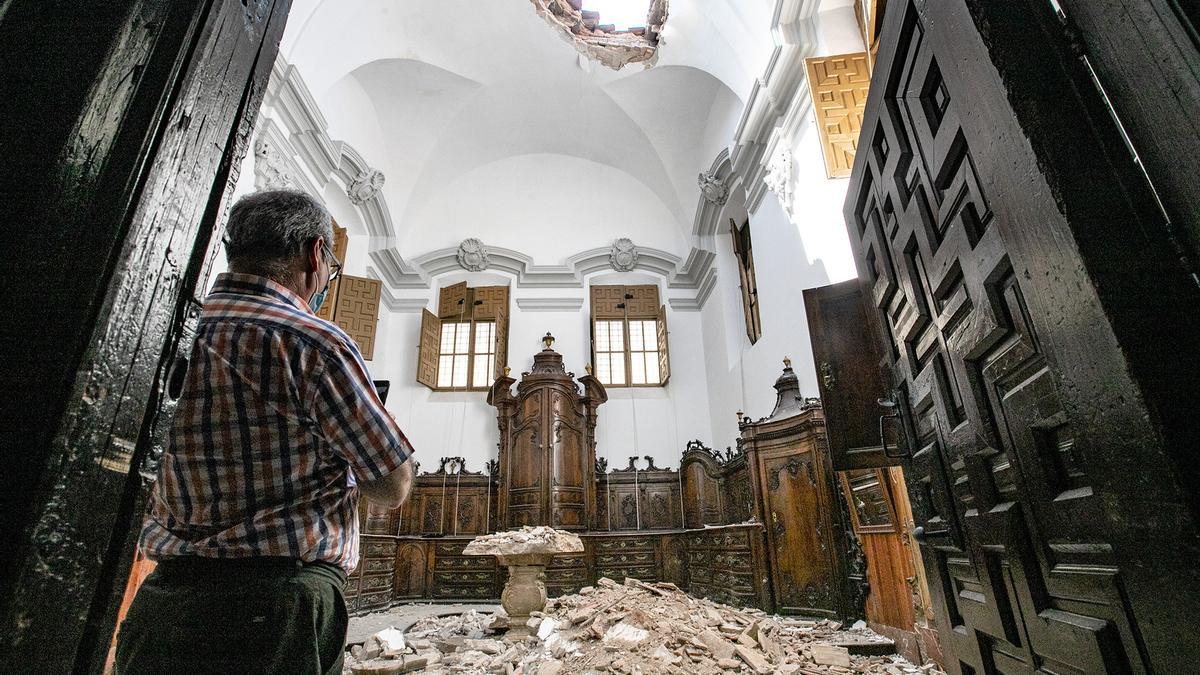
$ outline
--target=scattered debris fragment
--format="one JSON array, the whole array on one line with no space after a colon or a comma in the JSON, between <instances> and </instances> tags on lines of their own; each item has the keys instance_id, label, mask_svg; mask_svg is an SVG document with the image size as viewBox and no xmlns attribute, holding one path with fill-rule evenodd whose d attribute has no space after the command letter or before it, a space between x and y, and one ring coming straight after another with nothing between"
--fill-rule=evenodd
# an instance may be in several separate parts
<instances>
[{"instance_id":1,"label":"scattered debris fragment","mask_svg":"<svg viewBox=\"0 0 1200 675\"><path fill-rule=\"evenodd\" d=\"M909 675L942 673L932 665L916 666L897 656L862 656L842 645L875 645L874 654L891 642L864 627L843 628L839 622L774 616L753 608L737 608L693 597L666 583L649 584L629 578L622 585L606 578L577 594L559 597L529 620L533 636L505 639L503 632L508 622L503 613L493 616L471 611L460 615L422 618L397 643L394 629L382 631L348 653L344 673L356 675L421 671L434 674L483 673L526 675L692 673L784 673L790 675ZM395 645L404 644L401 654L395 654Z\"/></svg>"}]
</instances>

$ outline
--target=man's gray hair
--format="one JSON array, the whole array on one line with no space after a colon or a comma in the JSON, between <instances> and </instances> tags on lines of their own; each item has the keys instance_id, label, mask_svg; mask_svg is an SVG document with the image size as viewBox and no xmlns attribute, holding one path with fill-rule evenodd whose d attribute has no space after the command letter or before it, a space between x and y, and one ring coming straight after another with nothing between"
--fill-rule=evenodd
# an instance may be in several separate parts
<instances>
[{"instance_id":1,"label":"man's gray hair","mask_svg":"<svg viewBox=\"0 0 1200 675\"><path fill-rule=\"evenodd\" d=\"M243 197L232 206L226 236L226 254L231 268L235 271L258 274L279 281L285 280L306 244L321 236L331 247L333 239L332 221L329 212L317 199L302 191L290 189L259 191Z\"/></svg>"}]
</instances>

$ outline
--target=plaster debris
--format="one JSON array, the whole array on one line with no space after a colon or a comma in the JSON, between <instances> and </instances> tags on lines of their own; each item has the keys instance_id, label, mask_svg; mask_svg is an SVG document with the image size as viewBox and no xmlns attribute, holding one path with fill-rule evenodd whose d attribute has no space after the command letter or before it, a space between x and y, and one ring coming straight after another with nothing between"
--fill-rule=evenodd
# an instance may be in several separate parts
<instances>
[{"instance_id":1,"label":"plaster debris","mask_svg":"<svg viewBox=\"0 0 1200 675\"><path fill-rule=\"evenodd\" d=\"M756 609L734 607L687 595L671 584L627 580L622 584L604 578L581 594L561 596L530 620L537 634L517 639L501 635L491 616L472 611L457 616L421 618L404 636L404 654L385 655L383 645L395 646L394 636L378 634L350 650L344 672L356 675L420 671L435 674L466 673L511 673L515 675L554 675L612 673L624 675L660 673L783 673L787 675L934 675L942 672L932 665L916 666L897 656L867 656L854 653L854 645L890 646L890 641L864 627L843 628L840 622L773 616Z\"/></svg>"},{"instance_id":2,"label":"plaster debris","mask_svg":"<svg viewBox=\"0 0 1200 675\"><path fill-rule=\"evenodd\" d=\"M463 553L467 555L484 555L507 556L533 554L582 552L584 548L581 539L575 534L544 526L532 527L526 526L519 529L481 536L474 539L465 547Z\"/></svg>"}]
</instances>

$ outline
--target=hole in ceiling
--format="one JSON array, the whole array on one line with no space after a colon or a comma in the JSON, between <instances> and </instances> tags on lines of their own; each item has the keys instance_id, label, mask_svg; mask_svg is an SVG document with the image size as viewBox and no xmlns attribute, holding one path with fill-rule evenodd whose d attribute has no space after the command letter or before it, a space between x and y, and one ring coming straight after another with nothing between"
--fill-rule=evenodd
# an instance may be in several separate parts
<instances>
[{"instance_id":1,"label":"hole in ceiling","mask_svg":"<svg viewBox=\"0 0 1200 675\"><path fill-rule=\"evenodd\" d=\"M644 28L647 22L650 2L646 0L582 0L582 10L596 12L599 16L600 24L604 26L612 26L615 31L627 31L632 28Z\"/></svg>"},{"instance_id":2,"label":"hole in ceiling","mask_svg":"<svg viewBox=\"0 0 1200 675\"><path fill-rule=\"evenodd\" d=\"M644 63L649 67L656 59L660 34L667 17L668 0L531 0L536 12L567 38L580 53L612 69L617 70L631 63Z\"/></svg>"}]
</instances>

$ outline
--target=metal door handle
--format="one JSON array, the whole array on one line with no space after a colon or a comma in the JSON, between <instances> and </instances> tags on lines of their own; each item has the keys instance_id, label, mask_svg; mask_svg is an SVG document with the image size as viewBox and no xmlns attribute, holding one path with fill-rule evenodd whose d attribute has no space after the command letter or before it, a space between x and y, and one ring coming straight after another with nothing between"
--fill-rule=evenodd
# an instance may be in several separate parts
<instances>
[{"instance_id":1,"label":"metal door handle","mask_svg":"<svg viewBox=\"0 0 1200 675\"><path fill-rule=\"evenodd\" d=\"M906 452L902 451L897 454L890 453L885 433L884 424L885 420L890 419L900 419L901 415L898 401L891 399L877 399L879 405L895 411L887 414L881 415L878 422L878 429L882 448L885 457L896 459L908 458L910 455ZM896 450L901 450L898 446Z\"/></svg>"}]
</instances>

